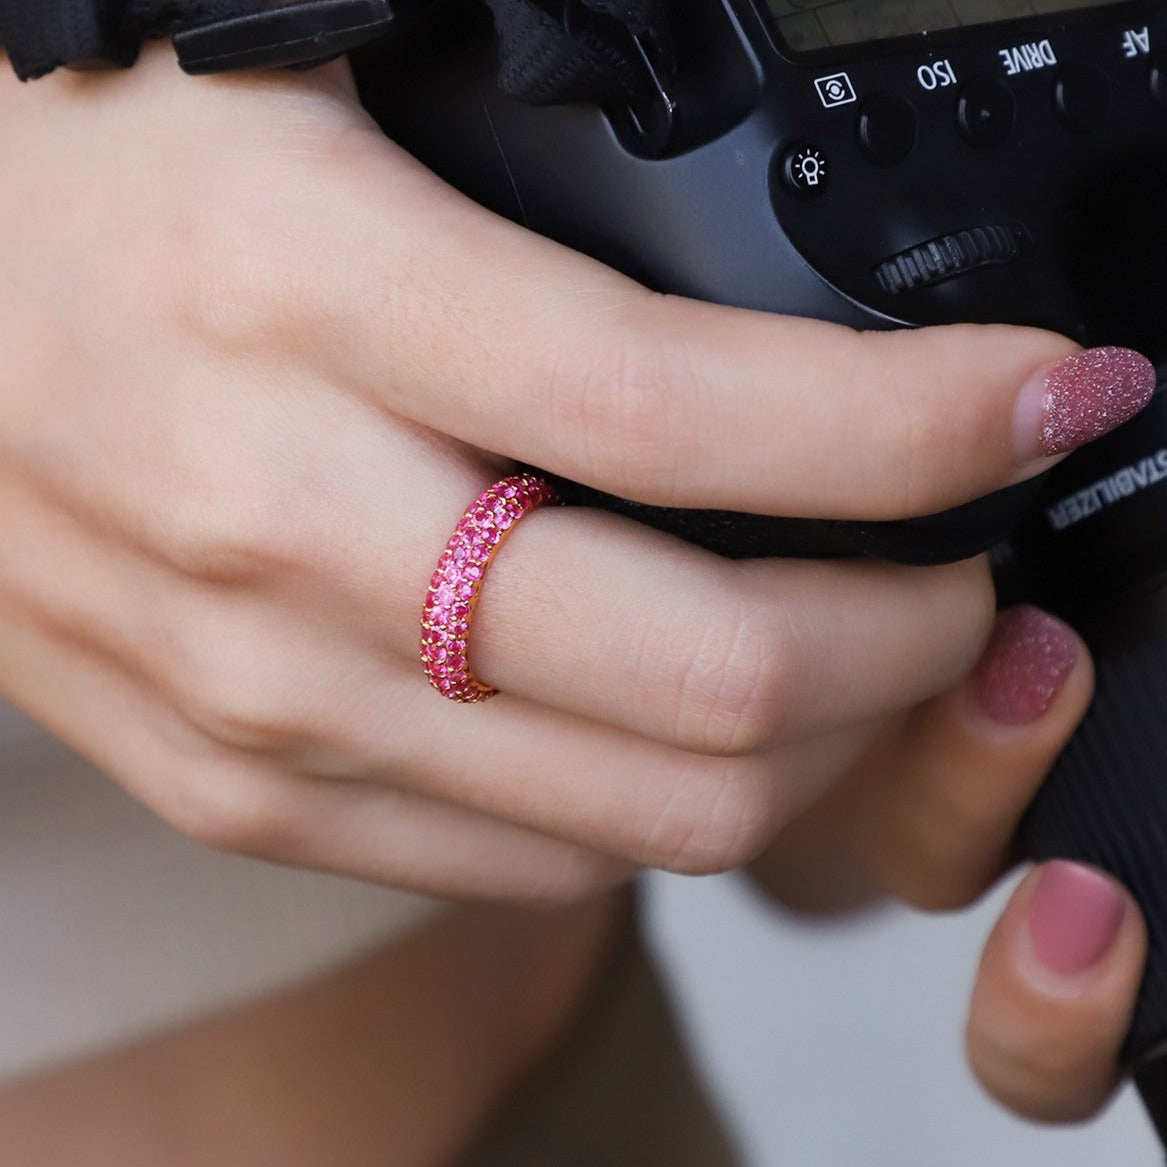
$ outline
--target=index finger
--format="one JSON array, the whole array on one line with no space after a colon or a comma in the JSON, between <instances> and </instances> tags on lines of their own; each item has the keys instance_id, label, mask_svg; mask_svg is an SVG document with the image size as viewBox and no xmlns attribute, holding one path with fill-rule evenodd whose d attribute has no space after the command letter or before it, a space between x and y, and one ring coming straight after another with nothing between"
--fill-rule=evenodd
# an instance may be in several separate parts
<instances>
[{"instance_id":1,"label":"index finger","mask_svg":"<svg viewBox=\"0 0 1167 1167\"><path fill-rule=\"evenodd\" d=\"M940 510L1036 473L1054 457L1118 425L1149 401L1156 380L1150 361L1125 349L1079 350L1056 334L1009 326L962 326L863 334L841 326L653 294L609 268L496 217L451 190L387 142L371 142L326 246L305 257L298 278L317 310L305 333L330 342L316 345L330 380L356 387L383 407L478 446L641 502L832 518L894 518ZM325 306L311 290L323 286L336 296ZM344 281L329 273L344 256Z\"/></svg>"}]
</instances>

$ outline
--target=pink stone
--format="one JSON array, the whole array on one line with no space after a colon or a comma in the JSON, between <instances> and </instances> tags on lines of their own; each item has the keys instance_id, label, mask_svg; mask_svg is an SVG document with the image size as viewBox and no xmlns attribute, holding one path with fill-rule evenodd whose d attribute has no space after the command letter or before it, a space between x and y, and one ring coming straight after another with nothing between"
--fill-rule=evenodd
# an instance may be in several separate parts
<instances>
[{"instance_id":1,"label":"pink stone","mask_svg":"<svg viewBox=\"0 0 1167 1167\"><path fill-rule=\"evenodd\" d=\"M554 498L554 493L540 479L528 475L507 477L481 493L460 520L438 562L422 614L421 659L430 682L446 697L465 702L480 702L495 692L475 681L468 662L467 644L472 608L492 554L512 526L529 510Z\"/></svg>"}]
</instances>

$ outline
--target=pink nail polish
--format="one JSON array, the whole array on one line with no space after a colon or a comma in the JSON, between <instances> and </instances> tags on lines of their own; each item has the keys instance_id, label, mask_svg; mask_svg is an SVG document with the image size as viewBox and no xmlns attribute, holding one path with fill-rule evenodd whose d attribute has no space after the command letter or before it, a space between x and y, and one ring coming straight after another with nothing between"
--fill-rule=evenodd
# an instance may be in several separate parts
<instances>
[{"instance_id":1,"label":"pink nail polish","mask_svg":"<svg viewBox=\"0 0 1167 1167\"><path fill-rule=\"evenodd\" d=\"M1156 385L1155 369L1146 357L1130 349L1109 346L1083 350L1055 364L1022 391L1017 408L1018 439L1021 450L1033 451L1033 426L1037 428L1036 453L1048 456L1066 453L1112 430L1141 410L1150 400Z\"/></svg>"},{"instance_id":2,"label":"pink nail polish","mask_svg":"<svg viewBox=\"0 0 1167 1167\"><path fill-rule=\"evenodd\" d=\"M1037 720L1047 712L1073 669L1078 656L1077 644L1060 621L1035 607L1023 605L1002 612L973 676L974 692L983 711L990 719L1005 725L1023 725Z\"/></svg>"},{"instance_id":3,"label":"pink nail polish","mask_svg":"<svg viewBox=\"0 0 1167 1167\"><path fill-rule=\"evenodd\" d=\"M1088 867L1064 861L1054 861L1045 866L1028 909L1027 926L1034 953L1040 963L1053 973L1065 977L1082 973L1100 961L1115 943L1125 914L1125 900L1119 887L1103 874Z\"/></svg>"}]
</instances>

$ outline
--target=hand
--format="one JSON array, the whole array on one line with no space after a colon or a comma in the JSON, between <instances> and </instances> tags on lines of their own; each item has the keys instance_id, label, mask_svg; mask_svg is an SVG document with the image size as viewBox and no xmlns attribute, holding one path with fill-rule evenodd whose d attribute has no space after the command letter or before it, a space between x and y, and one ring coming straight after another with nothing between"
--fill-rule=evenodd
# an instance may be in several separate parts
<instances>
[{"instance_id":1,"label":"hand","mask_svg":"<svg viewBox=\"0 0 1167 1167\"><path fill-rule=\"evenodd\" d=\"M472 708L446 703L424 684L417 659L418 614L436 558L468 501L519 459L642 501L818 516L883 518L936 510L1039 471L1055 455L1141 404L1146 371L1109 363L1082 376L1070 342L1035 330L967 327L875 335L653 295L610 270L499 220L452 192L382 137L359 108L343 65L304 74L190 80L156 47L129 73L0 82L0 211L8 230L0 304L0 488L8 544L0 563L0 689L178 827L215 846L446 894L562 900L613 884L643 864L706 872L745 862L865 748L882 718L952 686L981 652L994 606L983 563L919 570L869 563L727 562L608 514L544 509L522 521L495 562L474 620L472 665L502 695Z\"/></svg>"},{"instance_id":2,"label":"hand","mask_svg":"<svg viewBox=\"0 0 1167 1167\"><path fill-rule=\"evenodd\" d=\"M1018 820L1088 705L1094 677L1087 649L1069 627L1033 608L1003 612L978 667L950 690L890 724L868 754L829 794L788 827L755 865L754 872L773 895L800 911L845 911L886 893L928 910L960 908L974 901L1018 861L1014 841ZM1118 1081L1118 1053L1128 1028L1147 944L1141 914L1128 893L1103 873L1059 861L1033 870L1018 885L985 948L970 1008L967 1041L972 1067L989 1092L1018 1113L1042 1120L1078 1120L1105 1104Z\"/></svg>"}]
</instances>

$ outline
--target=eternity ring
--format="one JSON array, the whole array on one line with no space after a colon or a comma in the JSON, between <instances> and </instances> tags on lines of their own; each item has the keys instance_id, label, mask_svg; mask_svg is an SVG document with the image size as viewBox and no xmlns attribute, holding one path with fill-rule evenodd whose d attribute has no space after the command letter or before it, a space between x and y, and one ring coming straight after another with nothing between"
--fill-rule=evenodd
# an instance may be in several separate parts
<instances>
[{"instance_id":1,"label":"eternity ring","mask_svg":"<svg viewBox=\"0 0 1167 1167\"><path fill-rule=\"evenodd\" d=\"M430 582L421 619L420 655L425 673L432 686L444 696L459 702L478 702L493 696L497 690L478 681L469 667L467 649L471 620L489 563L511 530L524 515L559 498L550 484L537 476L526 474L506 477L479 494L459 521L438 562Z\"/></svg>"}]
</instances>

